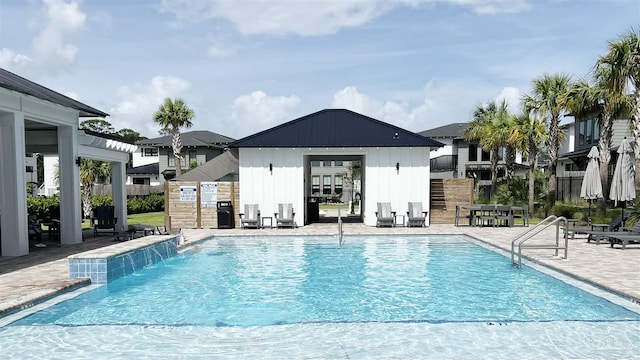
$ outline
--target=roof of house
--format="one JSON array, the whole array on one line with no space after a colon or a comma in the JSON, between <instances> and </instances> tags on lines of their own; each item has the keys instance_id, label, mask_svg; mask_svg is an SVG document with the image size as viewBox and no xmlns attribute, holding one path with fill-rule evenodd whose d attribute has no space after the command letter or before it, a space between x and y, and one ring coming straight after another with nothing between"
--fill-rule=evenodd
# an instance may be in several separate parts
<instances>
[{"instance_id":1,"label":"roof of house","mask_svg":"<svg viewBox=\"0 0 640 360\"><path fill-rule=\"evenodd\" d=\"M187 147L211 147L224 148L230 143L234 141L234 139L209 131L203 130L196 130L198 131L193 131L181 133L182 146ZM172 135L166 135L160 137L135 141L137 145L161 147L172 147Z\"/></svg>"},{"instance_id":2,"label":"roof of house","mask_svg":"<svg viewBox=\"0 0 640 360\"><path fill-rule=\"evenodd\" d=\"M454 138L452 139L461 138L465 137L464 131L470 123L454 123L423 131L418 133L423 136L437 139L440 138Z\"/></svg>"},{"instance_id":3,"label":"roof of house","mask_svg":"<svg viewBox=\"0 0 640 360\"><path fill-rule=\"evenodd\" d=\"M79 117L106 117L108 114L52 90L29 80L12 73L4 69L0 68L0 87L35 97L42 100L48 101L55 104L74 109L79 111Z\"/></svg>"},{"instance_id":4,"label":"roof of house","mask_svg":"<svg viewBox=\"0 0 640 360\"><path fill-rule=\"evenodd\" d=\"M157 175L159 171L159 163L158 162L136 167L128 168L126 171L127 174L145 175L148 174Z\"/></svg>"},{"instance_id":5,"label":"roof of house","mask_svg":"<svg viewBox=\"0 0 640 360\"><path fill-rule=\"evenodd\" d=\"M232 149L230 151L226 151L212 159L201 165L188 171L180 176L172 179L178 181L216 181L231 173L239 173L239 163L238 158Z\"/></svg>"},{"instance_id":6,"label":"roof of house","mask_svg":"<svg viewBox=\"0 0 640 360\"><path fill-rule=\"evenodd\" d=\"M299 118L238 140L228 146L236 148L277 147L407 147L411 146L422 147L442 147L441 143L404 129L346 109L326 109Z\"/></svg>"}]
</instances>

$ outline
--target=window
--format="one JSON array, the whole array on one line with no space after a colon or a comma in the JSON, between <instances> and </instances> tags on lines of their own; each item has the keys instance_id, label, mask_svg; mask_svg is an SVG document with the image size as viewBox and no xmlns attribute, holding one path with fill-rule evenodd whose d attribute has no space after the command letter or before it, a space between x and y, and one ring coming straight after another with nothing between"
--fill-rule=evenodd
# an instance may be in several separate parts
<instances>
[{"instance_id":1,"label":"window","mask_svg":"<svg viewBox=\"0 0 640 360\"><path fill-rule=\"evenodd\" d=\"M311 166L314 167L319 167L320 165L320 161L311 161Z\"/></svg>"},{"instance_id":2,"label":"window","mask_svg":"<svg viewBox=\"0 0 640 360\"><path fill-rule=\"evenodd\" d=\"M477 152L478 147L477 144L469 144L469 156L468 160L471 161L477 161Z\"/></svg>"},{"instance_id":3,"label":"window","mask_svg":"<svg viewBox=\"0 0 640 360\"><path fill-rule=\"evenodd\" d=\"M133 184L138 185L150 185L150 178L133 178L132 180Z\"/></svg>"},{"instance_id":4,"label":"window","mask_svg":"<svg viewBox=\"0 0 640 360\"><path fill-rule=\"evenodd\" d=\"M329 175L324 175L323 178L323 194L325 195L329 195L332 193L331 184L331 176Z\"/></svg>"},{"instance_id":5,"label":"window","mask_svg":"<svg viewBox=\"0 0 640 360\"><path fill-rule=\"evenodd\" d=\"M331 161L323 161L323 167L330 167L331 165Z\"/></svg>"},{"instance_id":6,"label":"window","mask_svg":"<svg viewBox=\"0 0 640 360\"><path fill-rule=\"evenodd\" d=\"M504 158L505 148L501 147L500 149L499 147L498 154L498 160L500 161L504 160Z\"/></svg>"},{"instance_id":7,"label":"window","mask_svg":"<svg viewBox=\"0 0 640 360\"><path fill-rule=\"evenodd\" d=\"M481 153L481 161L490 161L490 153L488 151L482 150Z\"/></svg>"},{"instance_id":8,"label":"window","mask_svg":"<svg viewBox=\"0 0 640 360\"><path fill-rule=\"evenodd\" d=\"M593 118L583 119L578 121L577 126L577 132L578 144L579 146L594 145L599 141L600 132L598 118L594 116Z\"/></svg>"},{"instance_id":9,"label":"window","mask_svg":"<svg viewBox=\"0 0 640 360\"><path fill-rule=\"evenodd\" d=\"M341 175L335 175L334 178L334 185L335 193L338 194L342 194L343 190L343 179Z\"/></svg>"},{"instance_id":10,"label":"window","mask_svg":"<svg viewBox=\"0 0 640 360\"><path fill-rule=\"evenodd\" d=\"M343 161L339 160L335 160L337 161L334 161L334 166L343 166Z\"/></svg>"},{"instance_id":11,"label":"window","mask_svg":"<svg viewBox=\"0 0 640 360\"><path fill-rule=\"evenodd\" d=\"M313 175L312 178L312 185L311 192L314 193L320 193L320 176L318 175Z\"/></svg>"},{"instance_id":12,"label":"window","mask_svg":"<svg viewBox=\"0 0 640 360\"><path fill-rule=\"evenodd\" d=\"M143 157L158 156L158 149L156 148L143 148L142 151L142 155Z\"/></svg>"},{"instance_id":13,"label":"window","mask_svg":"<svg viewBox=\"0 0 640 360\"><path fill-rule=\"evenodd\" d=\"M188 164L186 164L190 167L193 162L196 162L196 167L197 165L197 152L194 150L190 150L188 153Z\"/></svg>"},{"instance_id":14,"label":"window","mask_svg":"<svg viewBox=\"0 0 640 360\"><path fill-rule=\"evenodd\" d=\"M169 152L168 157L168 166L171 167L175 167L175 157L173 153L174 152ZM181 154L182 156L181 164L181 168L185 168L186 164L185 159L186 158L185 154Z\"/></svg>"}]
</instances>

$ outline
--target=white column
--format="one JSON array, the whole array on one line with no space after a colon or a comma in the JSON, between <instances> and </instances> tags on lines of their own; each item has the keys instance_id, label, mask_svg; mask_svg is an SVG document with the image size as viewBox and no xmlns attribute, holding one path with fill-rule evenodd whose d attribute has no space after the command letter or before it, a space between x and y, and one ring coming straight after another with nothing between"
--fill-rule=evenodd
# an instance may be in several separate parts
<instances>
[{"instance_id":1,"label":"white column","mask_svg":"<svg viewBox=\"0 0 640 360\"><path fill-rule=\"evenodd\" d=\"M16 112L17 113L0 113L0 173L2 177L0 184L0 220L2 235L2 242L1 246L2 256L21 256L29 254L29 245L27 219L25 166L25 133L24 114Z\"/></svg>"},{"instance_id":2,"label":"white column","mask_svg":"<svg viewBox=\"0 0 640 360\"><path fill-rule=\"evenodd\" d=\"M125 230L128 226L127 217L126 184L126 168L124 162L112 162L112 196L115 209L115 215L118 219L117 224L118 229L124 228Z\"/></svg>"},{"instance_id":3,"label":"white column","mask_svg":"<svg viewBox=\"0 0 640 360\"><path fill-rule=\"evenodd\" d=\"M82 242L81 220L82 222L79 170L80 167L75 163L78 158L78 140L77 128L72 126L58 126L58 133L59 176L60 182L60 235L62 244L76 244Z\"/></svg>"}]
</instances>

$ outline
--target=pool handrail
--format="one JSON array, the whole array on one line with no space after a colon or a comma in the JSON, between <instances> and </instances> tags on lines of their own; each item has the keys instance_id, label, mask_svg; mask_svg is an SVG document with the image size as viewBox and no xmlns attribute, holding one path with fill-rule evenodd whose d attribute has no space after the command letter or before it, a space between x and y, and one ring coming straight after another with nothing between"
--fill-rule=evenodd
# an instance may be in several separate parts
<instances>
[{"instance_id":1,"label":"pool handrail","mask_svg":"<svg viewBox=\"0 0 640 360\"><path fill-rule=\"evenodd\" d=\"M555 249L555 256L558 256L558 250L563 249L564 251L564 259L566 259L568 255L568 234L567 227L568 221L564 216L559 217L552 215L543 220L532 228L515 237L511 243L511 256L512 266L521 268L522 258L522 248ZM555 245L524 245L525 242L554 224L556 225L556 238ZM561 222L564 223L563 231L563 235L565 242L564 246L561 246L559 240L559 231ZM516 247L517 247L518 262L515 261Z\"/></svg>"}]
</instances>

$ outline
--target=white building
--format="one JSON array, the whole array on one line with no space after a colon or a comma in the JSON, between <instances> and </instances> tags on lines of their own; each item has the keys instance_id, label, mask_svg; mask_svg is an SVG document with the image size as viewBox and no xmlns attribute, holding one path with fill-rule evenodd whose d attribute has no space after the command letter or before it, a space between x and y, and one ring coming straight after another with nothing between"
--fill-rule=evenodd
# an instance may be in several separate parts
<instances>
[{"instance_id":1,"label":"white building","mask_svg":"<svg viewBox=\"0 0 640 360\"><path fill-rule=\"evenodd\" d=\"M442 146L439 142L375 119L348 110L338 109L327 109L299 118L234 142L228 146L239 149L240 205L257 203L263 215L277 213L279 203L292 203L295 213L295 220L298 225L307 224L310 217L307 206L312 195L311 176L311 162L316 160L331 161L360 161L362 165L361 184L361 219L366 225L375 226L376 220L377 202L390 202L399 217L406 214L409 202L422 202L424 211L429 211L430 195L430 149Z\"/></svg>"}]
</instances>

